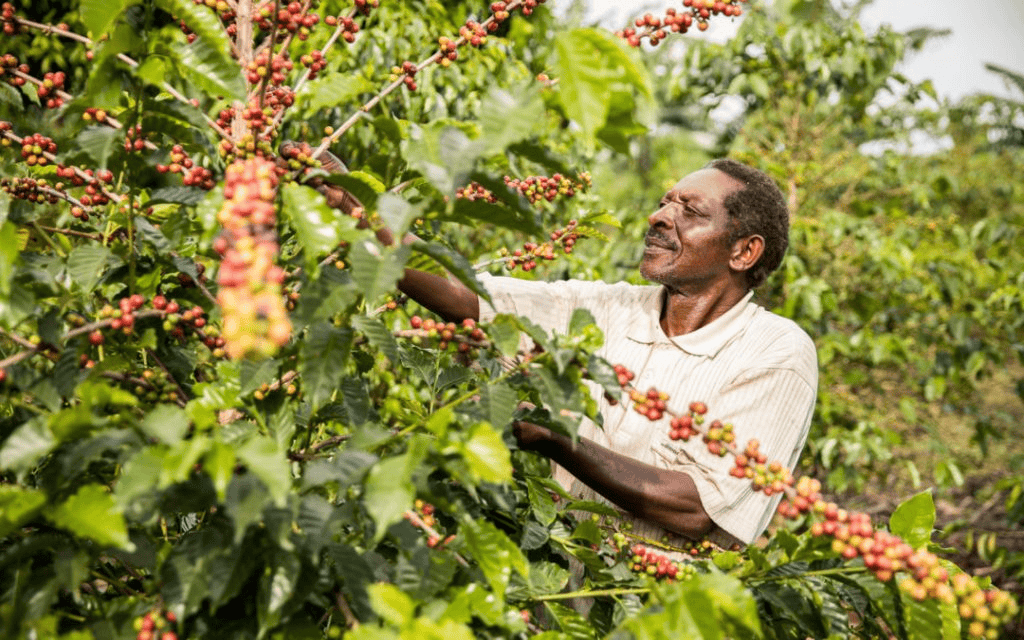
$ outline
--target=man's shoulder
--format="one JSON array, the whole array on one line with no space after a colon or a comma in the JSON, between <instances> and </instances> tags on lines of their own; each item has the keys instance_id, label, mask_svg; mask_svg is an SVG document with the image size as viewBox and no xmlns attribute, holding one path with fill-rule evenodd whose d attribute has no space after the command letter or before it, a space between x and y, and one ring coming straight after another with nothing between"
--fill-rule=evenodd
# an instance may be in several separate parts
<instances>
[{"instance_id":1,"label":"man's shoulder","mask_svg":"<svg viewBox=\"0 0 1024 640\"><path fill-rule=\"evenodd\" d=\"M754 305L756 309L744 337L744 342L757 344L760 350L766 353L773 353L788 359L798 355L816 363L816 348L813 340L808 333L793 320L768 310L758 305Z\"/></svg>"}]
</instances>

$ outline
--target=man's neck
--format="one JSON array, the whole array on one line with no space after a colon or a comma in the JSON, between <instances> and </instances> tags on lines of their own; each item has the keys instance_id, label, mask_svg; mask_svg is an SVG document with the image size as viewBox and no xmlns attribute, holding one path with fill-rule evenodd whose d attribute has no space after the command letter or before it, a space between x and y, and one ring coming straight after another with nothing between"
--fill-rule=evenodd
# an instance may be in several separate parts
<instances>
[{"instance_id":1,"label":"man's neck","mask_svg":"<svg viewBox=\"0 0 1024 640\"><path fill-rule=\"evenodd\" d=\"M732 286L723 286L696 294L686 293L665 288L660 324L666 336L673 337L686 334L705 326L720 317L744 298L749 290Z\"/></svg>"}]
</instances>

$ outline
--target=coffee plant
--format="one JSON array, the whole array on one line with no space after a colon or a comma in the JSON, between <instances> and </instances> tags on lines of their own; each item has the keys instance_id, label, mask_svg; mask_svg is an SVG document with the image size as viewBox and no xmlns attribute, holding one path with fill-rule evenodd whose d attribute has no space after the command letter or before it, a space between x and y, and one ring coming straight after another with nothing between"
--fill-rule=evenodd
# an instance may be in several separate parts
<instances>
[{"instance_id":1,"label":"coffee plant","mask_svg":"<svg viewBox=\"0 0 1024 640\"><path fill-rule=\"evenodd\" d=\"M737 2L689 0L612 35L596 28L558 29L542 0L483 3L203 0L103 0L75 4L56 16L3 3L4 51L0 52L0 238L0 636L7 638L197 638L595 637L996 637L1019 612L1013 596L945 561L931 539L936 510L928 492L909 499L885 525L824 499L821 484L765 458L755 441L736 443L732 426L713 419L714 407L631 386L632 372L592 355L603 339L586 313L575 315L568 335L547 335L525 318L501 316L487 326L435 319L395 292L405 266L450 274L484 297L476 272L490 269L522 275L575 263L580 245L605 243L620 221L595 201L587 166L598 144L614 149L647 124L653 93L637 49L745 12ZM606 505L575 500L550 478L547 462L516 449L509 424L520 416L572 435L583 416L598 419L588 383L642 412L679 445L699 437L759 491L781 497L779 525L764 544L728 551L699 540L680 548L633 535Z\"/></svg>"}]
</instances>

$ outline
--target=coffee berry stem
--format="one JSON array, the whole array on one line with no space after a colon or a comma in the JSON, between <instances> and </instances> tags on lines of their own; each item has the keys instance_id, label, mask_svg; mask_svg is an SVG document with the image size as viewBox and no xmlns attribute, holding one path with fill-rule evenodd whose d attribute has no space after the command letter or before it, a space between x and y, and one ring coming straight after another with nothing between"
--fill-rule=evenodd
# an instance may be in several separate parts
<instances>
[{"instance_id":1,"label":"coffee berry stem","mask_svg":"<svg viewBox=\"0 0 1024 640\"><path fill-rule=\"evenodd\" d=\"M439 545L443 540L446 544L451 538L442 538L441 534L425 521L423 517L414 509L409 509L403 513L403 518L409 521L415 527L420 529L426 533L428 537L428 541L435 541L430 546L434 547ZM460 553L454 553L455 560L464 567L470 567L469 563ZM418 500L417 503L423 502Z\"/></svg>"},{"instance_id":2,"label":"coffee berry stem","mask_svg":"<svg viewBox=\"0 0 1024 640\"><path fill-rule=\"evenodd\" d=\"M93 42L90 38L71 31L69 29L37 22L21 17L17 17L17 24L24 26L77 41L88 46L92 46Z\"/></svg>"},{"instance_id":3,"label":"coffee berry stem","mask_svg":"<svg viewBox=\"0 0 1024 640\"><path fill-rule=\"evenodd\" d=\"M92 39L66 29L17 17L17 24L77 41L89 47L93 47L95 43ZM216 122L209 118L203 110L197 108L197 105L178 91L171 85L165 82L160 87L175 99L191 107L196 108L200 115L212 129L224 138L231 138ZM119 53L115 56L123 62L134 68L139 67L139 62L123 53Z\"/></svg>"},{"instance_id":4,"label":"coffee berry stem","mask_svg":"<svg viewBox=\"0 0 1024 640\"><path fill-rule=\"evenodd\" d=\"M344 20L339 20L335 29L320 50L322 55L326 57L328 52L342 35L346 31ZM292 89L294 93L298 92L309 78L311 74L311 69L307 68L296 82ZM352 21L358 14L358 10L353 8L345 17ZM279 114L275 118L275 122L279 124L281 118L283 118L283 114Z\"/></svg>"},{"instance_id":5,"label":"coffee berry stem","mask_svg":"<svg viewBox=\"0 0 1024 640\"><path fill-rule=\"evenodd\" d=\"M644 395L629 384L635 375L622 365L615 365L614 369L620 386L628 392L636 410L655 422L667 414L673 417L670 436L679 431L686 431L679 438L685 441L696 435L702 435L710 451L719 455L732 454L737 466L729 473L735 477L752 479L753 489L767 494L784 493L787 499L779 503L778 513L788 519L796 519L805 514L809 517L811 536L832 538L832 551L846 560L862 559L865 570L871 572L880 582L890 582L899 575L898 588L916 601L931 599L950 605L957 605L961 620L969 623L966 634L971 638L982 638L997 635L1001 626L1017 614L1018 606L1009 593L997 588L984 590L966 573L950 574L936 555L923 547L915 550L900 537L874 527L868 514L848 511L823 500L820 482L806 475L794 481L791 472L777 461L767 464L767 459L758 449L757 440L750 440L742 452L722 435L732 431L716 419L703 428L708 407L703 402L691 402L688 414L678 414L667 407L668 396L652 388Z\"/></svg>"},{"instance_id":6,"label":"coffee berry stem","mask_svg":"<svg viewBox=\"0 0 1024 640\"><path fill-rule=\"evenodd\" d=\"M77 167L66 167L73 171L74 175L86 183L98 188L97 190L105 197L110 200L120 202L127 197L122 195L113 193L104 188L96 176L92 175ZM23 145L31 139L31 136L20 137L12 131L6 130L0 130L0 138L9 140L19 145ZM59 164L56 155L49 151L43 150L37 155L45 158L49 162L55 164Z\"/></svg>"},{"instance_id":7,"label":"coffee berry stem","mask_svg":"<svg viewBox=\"0 0 1024 640\"><path fill-rule=\"evenodd\" d=\"M312 157L317 157L332 145L353 126L362 119L362 114L368 112L395 90L406 83L406 75L402 75L388 84L377 94L365 103L330 135L324 138L320 145L312 153ZM414 75L427 67L438 62L443 56L442 52L438 50L409 70ZM523 0L514 0L506 4L506 11L509 12L523 5ZM485 29L498 22L493 14L479 25ZM464 36L459 36L454 42L456 48L460 47L470 40Z\"/></svg>"}]
</instances>

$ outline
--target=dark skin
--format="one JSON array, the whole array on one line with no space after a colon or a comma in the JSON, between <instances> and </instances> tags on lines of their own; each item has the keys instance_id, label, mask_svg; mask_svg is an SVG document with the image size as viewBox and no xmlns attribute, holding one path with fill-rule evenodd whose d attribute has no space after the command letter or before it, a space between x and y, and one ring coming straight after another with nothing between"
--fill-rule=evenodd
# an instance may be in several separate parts
<instances>
[{"instance_id":1,"label":"dark skin","mask_svg":"<svg viewBox=\"0 0 1024 640\"><path fill-rule=\"evenodd\" d=\"M668 337L683 335L707 325L738 303L748 293L745 272L756 264L764 251L764 240L759 234L729 241L729 215L724 206L724 199L742 184L717 169L702 169L683 178L663 198L657 211L651 214L640 269L642 276L667 288L660 325ZM702 506L694 481L685 473L663 469L639 461L580 437L577 442L534 423L515 421L512 426L520 448L538 453L557 463L607 499L636 516L655 523L665 529L697 540L713 529L713 523ZM408 268L398 286L401 291L449 321L480 318L478 296L459 282ZM390 244L389 233L380 239Z\"/></svg>"}]
</instances>

